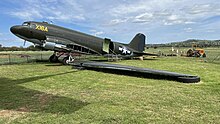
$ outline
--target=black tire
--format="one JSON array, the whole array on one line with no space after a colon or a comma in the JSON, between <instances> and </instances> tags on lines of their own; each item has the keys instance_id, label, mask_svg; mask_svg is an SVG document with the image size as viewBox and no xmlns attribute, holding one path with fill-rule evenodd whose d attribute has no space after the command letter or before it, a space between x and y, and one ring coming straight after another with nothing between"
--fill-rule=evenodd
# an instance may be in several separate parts
<instances>
[{"instance_id":1,"label":"black tire","mask_svg":"<svg viewBox=\"0 0 220 124\"><path fill-rule=\"evenodd\" d=\"M193 50L191 49L190 48L187 52L187 57L192 57L193 55Z\"/></svg>"},{"instance_id":2,"label":"black tire","mask_svg":"<svg viewBox=\"0 0 220 124\"><path fill-rule=\"evenodd\" d=\"M65 57L65 59L64 57L62 61L63 65L68 65L68 62L67 62L69 58L70 57Z\"/></svg>"},{"instance_id":3,"label":"black tire","mask_svg":"<svg viewBox=\"0 0 220 124\"><path fill-rule=\"evenodd\" d=\"M202 56L203 57L205 58L206 56L205 52Z\"/></svg>"},{"instance_id":4,"label":"black tire","mask_svg":"<svg viewBox=\"0 0 220 124\"><path fill-rule=\"evenodd\" d=\"M58 63L59 62L58 57L54 54L50 56L49 61L52 63Z\"/></svg>"},{"instance_id":5,"label":"black tire","mask_svg":"<svg viewBox=\"0 0 220 124\"><path fill-rule=\"evenodd\" d=\"M199 51L196 51L195 53L195 57L201 57L201 53L200 55Z\"/></svg>"}]
</instances>

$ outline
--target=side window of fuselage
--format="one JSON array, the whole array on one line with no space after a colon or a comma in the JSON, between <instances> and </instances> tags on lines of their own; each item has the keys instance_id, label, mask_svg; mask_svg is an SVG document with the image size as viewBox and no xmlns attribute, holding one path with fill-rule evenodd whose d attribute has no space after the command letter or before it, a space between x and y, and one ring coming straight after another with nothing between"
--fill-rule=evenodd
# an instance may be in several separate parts
<instances>
[{"instance_id":1,"label":"side window of fuselage","mask_svg":"<svg viewBox=\"0 0 220 124\"><path fill-rule=\"evenodd\" d=\"M35 29L36 27L36 25L35 24L31 24L30 27L30 28Z\"/></svg>"}]
</instances>

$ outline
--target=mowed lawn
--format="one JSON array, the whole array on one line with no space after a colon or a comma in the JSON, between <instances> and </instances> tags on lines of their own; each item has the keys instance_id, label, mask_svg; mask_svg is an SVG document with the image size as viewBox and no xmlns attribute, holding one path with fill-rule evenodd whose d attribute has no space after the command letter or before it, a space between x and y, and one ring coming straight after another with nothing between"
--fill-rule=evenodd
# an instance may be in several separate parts
<instances>
[{"instance_id":1,"label":"mowed lawn","mask_svg":"<svg viewBox=\"0 0 220 124\"><path fill-rule=\"evenodd\" d=\"M161 58L141 61L137 60L125 60L116 63L120 64L131 65L141 67L151 68L171 71L201 76L201 82L196 84L188 84L172 81L142 78L84 70L76 70L71 68L71 66L60 66L59 64L41 63L33 63L17 65L6 65L0 66L0 123L52 123L50 124L59 123L130 123L206 123L220 123L220 65L202 62L202 60L198 59L175 57L171 58Z\"/></svg>"}]
</instances>

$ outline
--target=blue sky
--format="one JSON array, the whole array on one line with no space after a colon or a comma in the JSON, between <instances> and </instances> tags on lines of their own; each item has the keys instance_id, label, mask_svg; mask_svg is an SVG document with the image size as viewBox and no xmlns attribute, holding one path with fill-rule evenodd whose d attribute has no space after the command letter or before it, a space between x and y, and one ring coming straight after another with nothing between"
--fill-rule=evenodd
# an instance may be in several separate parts
<instances>
[{"instance_id":1,"label":"blue sky","mask_svg":"<svg viewBox=\"0 0 220 124\"><path fill-rule=\"evenodd\" d=\"M220 0L144 0L110 0L106 1L102 0L9 0L0 0L0 43L4 46L22 46L23 41L12 34L11 34L9 30L11 26L20 24L24 21L32 20L33 21L51 21L55 24L104 38L110 38L115 41L119 41L125 43L129 43L136 33L144 33L147 37L147 43L165 43L185 40L188 39L220 39Z\"/></svg>"}]
</instances>

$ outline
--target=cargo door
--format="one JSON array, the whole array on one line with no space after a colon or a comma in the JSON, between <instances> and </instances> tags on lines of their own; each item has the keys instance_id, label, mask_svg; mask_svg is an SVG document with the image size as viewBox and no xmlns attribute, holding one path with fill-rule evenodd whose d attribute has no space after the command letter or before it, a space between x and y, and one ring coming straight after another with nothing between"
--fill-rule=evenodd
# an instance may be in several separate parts
<instances>
[{"instance_id":1,"label":"cargo door","mask_svg":"<svg viewBox=\"0 0 220 124\"><path fill-rule=\"evenodd\" d=\"M109 53L109 48L111 40L112 39L109 39L105 38L103 42L102 50L107 53Z\"/></svg>"}]
</instances>

